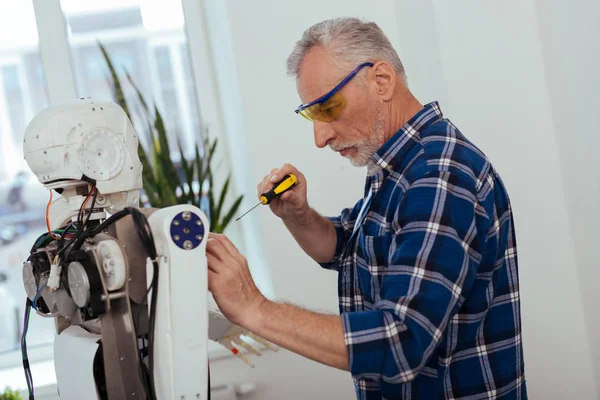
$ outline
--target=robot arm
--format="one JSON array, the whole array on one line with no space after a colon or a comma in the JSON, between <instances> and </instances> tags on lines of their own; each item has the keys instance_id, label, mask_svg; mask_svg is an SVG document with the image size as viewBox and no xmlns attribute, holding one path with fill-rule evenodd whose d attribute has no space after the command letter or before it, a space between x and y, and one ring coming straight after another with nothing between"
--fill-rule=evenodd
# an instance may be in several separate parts
<instances>
[{"instance_id":1,"label":"robot arm","mask_svg":"<svg viewBox=\"0 0 600 400\"><path fill-rule=\"evenodd\" d=\"M226 320L208 295L207 281L206 240L210 228L206 216L195 206L181 205L158 209L137 209L141 185L141 165L137 156L137 137L125 113L115 104L83 100L49 108L41 112L28 127L25 140L25 155L30 167L46 187L62 192L63 197L51 205L49 223L51 232L41 236L32 248L31 255L23 268L23 278L29 300L40 316L55 318L58 335L55 342L55 363L61 399L147 399L208 399L208 339L216 340L239 356L238 346L258 354L242 337L247 336L270 348L268 343Z\"/></svg>"}]
</instances>

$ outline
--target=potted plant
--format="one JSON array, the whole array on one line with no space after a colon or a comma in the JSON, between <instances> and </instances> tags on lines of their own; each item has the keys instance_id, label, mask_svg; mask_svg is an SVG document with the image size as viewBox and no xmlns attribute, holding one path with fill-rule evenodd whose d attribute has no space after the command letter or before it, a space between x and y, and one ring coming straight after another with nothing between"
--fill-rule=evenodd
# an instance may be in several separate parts
<instances>
[{"instance_id":1,"label":"potted plant","mask_svg":"<svg viewBox=\"0 0 600 400\"><path fill-rule=\"evenodd\" d=\"M219 192L216 188L211 164L217 145L217 139L210 141L207 137L204 141L203 147L195 146L195 160L186 160L180 141L178 139L178 148L180 156L180 163L173 162L165 124L157 105L151 107L128 72L124 71L126 78L135 91L137 99L143 112L137 117L147 125L142 129L136 126L137 132L146 132L151 146L147 151L140 141L138 153L143 166L143 189L147 198L148 205L159 208L180 204L191 204L200 208L209 218L211 232L222 233L231 221L241 204L243 196L239 196L226 211L225 203L229 189L231 175L228 176ZM109 69L111 86L115 102L119 104L133 122L127 100L124 94L122 83L104 46L98 43Z\"/></svg>"},{"instance_id":2,"label":"potted plant","mask_svg":"<svg viewBox=\"0 0 600 400\"><path fill-rule=\"evenodd\" d=\"M20 395L18 391L14 391L7 387L4 392L0 393L0 400L23 400L23 397Z\"/></svg>"}]
</instances>

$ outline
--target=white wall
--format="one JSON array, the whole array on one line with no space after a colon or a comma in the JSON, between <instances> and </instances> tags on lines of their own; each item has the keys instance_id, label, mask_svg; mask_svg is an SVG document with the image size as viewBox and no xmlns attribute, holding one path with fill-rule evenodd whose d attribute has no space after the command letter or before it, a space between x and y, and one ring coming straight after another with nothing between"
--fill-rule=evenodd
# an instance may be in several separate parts
<instances>
[{"instance_id":1,"label":"white wall","mask_svg":"<svg viewBox=\"0 0 600 400\"><path fill-rule=\"evenodd\" d=\"M489 155L505 180L512 198L516 219L517 238L520 254L520 268L526 372L532 398L592 398L596 395L592 373L589 340L585 330L582 298L568 221L561 172L558 137L554 123L555 113L550 103L550 93L546 83L546 69L540 46L535 5L533 1L511 0L482 6L480 2L466 1L447 3L436 2L435 12L449 99L446 111L462 130Z\"/></svg>"},{"instance_id":2,"label":"white wall","mask_svg":"<svg viewBox=\"0 0 600 400\"><path fill-rule=\"evenodd\" d=\"M378 1L377 6L363 1L328 1L306 0L296 8L288 2L261 0L250 1L230 0L225 3L215 0L206 2L216 9L219 2L229 25L233 69L238 88L220 96L236 96L241 108L229 117L238 120L244 131L243 149L237 148L235 133L228 139L234 151L248 151L248 172L255 181L247 183L247 193L254 193L255 185L270 169L290 161L308 176L309 202L322 213L331 214L352 203L361 195L365 171L353 167L329 151L315 148L310 125L292 112L299 102L293 80L285 76L285 59L305 28L323 19L335 16L357 16L376 21L386 32L405 62L410 86L423 102L439 99L446 115L469 137L487 153L503 177L511 195L515 215L519 250L525 360L530 399L596 398L591 351L598 351L597 345L590 346L596 324L586 333L584 302L592 304L594 283L580 283L577 267L585 262L591 277L593 262L590 247L572 247L583 238L570 235L585 223L597 201L591 204L575 218L580 198L563 194L581 189L583 181L575 188L561 179L576 177L581 169L593 171L592 155L561 171L565 139L561 125L572 121L560 115L561 86L548 85L552 75L562 74L547 67L552 55L542 45L551 38L541 24L538 31L538 11L533 0L486 2ZM312 308L336 313L336 274L321 270L302 253L280 222L265 209L258 209L255 220L264 241L277 298ZM251 373L241 372L228 361L213 363L213 376L250 377L263 383L254 398L322 398L343 399L352 397L352 386L347 375L289 354L267 356ZM576 104L585 108L590 119L584 127L599 131L593 106L582 99ZM567 28L578 23L574 12L564 16ZM579 75L573 96L579 96L579 87L589 82ZM570 74L577 75L577 59L569 61ZM579 149L578 136L569 149ZM592 101L594 92L590 90L585 98ZM564 38L562 47L569 47L569 38ZM582 146L592 147L591 139ZM586 47L591 54L593 42Z\"/></svg>"},{"instance_id":3,"label":"white wall","mask_svg":"<svg viewBox=\"0 0 600 400\"><path fill-rule=\"evenodd\" d=\"M555 0L537 0L536 4L539 16L539 25L543 56L547 73L546 78L549 91L556 137L560 154L568 215L570 220L570 231L575 250L591 353L595 367L596 387L600 393L600 320L598 316L600 285L600 254L596 249L600 240L600 231L596 228L600 217L600 164L597 153L600 146L600 101L597 96L600 91L600 76L598 72L600 57L597 40L600 36L600 2L566 2Z\"/></svg>"},{"instance_id":4,"label":"white wall","mask_svg":"<svg viewBox=\"0 0 600 400\"><path fill-rule=\"evenodd\" d=\"M235 78L230 71L223 80L238 80L238 93L229 92L228 96L238 96L242 106L241 112L228 118L240 118L245 134L244 142L239 142L233 137L228 138L233 152L243 151L249 155L249 171L243 172L252 178L247 184L246 193L256 194L256 185L270 170L287 162L294 164L307 176L310 203L320 212L328 214L338 213L343 208L352 205L362 195L365 172L352 166L329 150L320 150L314 146L311 124L293 112L300 102L295 90L295 80L286 76L285 61L296 41L307 27L321 20L339 15L341 9L345 15L365 17L376 21L395 38L396 20L392 0L379 1L376 7L368 7L364 1L325 1L309 0L295 6L283 1L229 1L214 0L205 2L210 10L209 20L219 15L219 8L224 6L232 42L232 60L221 52L229 45L218 39L212 49L218 54L217 71L229 71L230 65L222 65L225 60L235 63ZM337 274L322 270L298 248L279 220L272 216L268 210L260 208L254 212L254 220L264 241L276 295L278 299L326 312L337 313ZM264 361L248 374L262 383L254 399L304 399L311 396L315 398L344 399L354 398L353 384L348 374L325 367L286 352L282 355L269 356L269 362ZM228 359L225 363L217 362L212 364L214 380L221 373L228 377L241 374ZM248 195L246 206L250 206L255 199ZM213 24L220 26L224 22L212 20Z\"/></svg>"}]
</instances>

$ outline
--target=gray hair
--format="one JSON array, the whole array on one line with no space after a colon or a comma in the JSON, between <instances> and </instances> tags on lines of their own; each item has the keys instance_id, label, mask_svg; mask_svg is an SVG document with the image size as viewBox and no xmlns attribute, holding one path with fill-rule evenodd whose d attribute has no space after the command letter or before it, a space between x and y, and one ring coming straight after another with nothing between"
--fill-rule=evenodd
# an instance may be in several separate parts
<instances>
[{"instance_id":1,"label":"gray hair","mask_svg":"<svg viewBox=\"0 0 600 400\"><path fill-rule=\"evenodd\" d=\"M406 82L406 76L404 67L397 53L386 36L376 23L363 21L357 18L336 18L320 22L307 29L300 40L296 43L292 52L287 60L287 72L289 76L298 77L301 65L307 53L316 46L322 46L327 49L335 63L341 61L355 67L364 62L386 61L392 65L399 76Z\"/></svg>"}]
</instances>

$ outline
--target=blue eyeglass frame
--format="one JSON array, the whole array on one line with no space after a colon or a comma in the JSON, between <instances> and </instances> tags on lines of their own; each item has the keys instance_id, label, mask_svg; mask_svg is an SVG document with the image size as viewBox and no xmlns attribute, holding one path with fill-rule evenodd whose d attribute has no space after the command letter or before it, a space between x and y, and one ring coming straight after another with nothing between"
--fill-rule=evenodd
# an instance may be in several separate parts
<instances>
[{"instance_id":1,"label":"blue eyeglass frame","mask_svg":"<svg viewBox=\"0 0 600 400\"><path fill-rule=\"evenodd\" d=\"M317 99L313 101L299 106L294 112L298 114L303 110L316 104L323 103L325 102L348 83L361 69L367 66L371 67L375 64L370 62L366 62L361 64L329 92Z\"/></svg>"}]
</instances>

